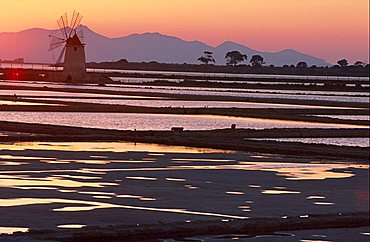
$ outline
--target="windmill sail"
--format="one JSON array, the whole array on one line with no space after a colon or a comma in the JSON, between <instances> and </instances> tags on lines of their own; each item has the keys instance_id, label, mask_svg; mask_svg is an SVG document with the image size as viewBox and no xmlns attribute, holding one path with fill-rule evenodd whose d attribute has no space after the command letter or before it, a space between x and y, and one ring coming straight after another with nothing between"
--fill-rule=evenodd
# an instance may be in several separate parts
<instances>
[{"instance_id":1,"label":"windmill sail","mask_svg":"<svg viewBox=\"0 0 370 242\"><path fill-rule=\"evenodd\" d=\"M68 37L67 31L69 26L68 25L68 17L66 12L65 14L60 17L57 21L57 23L63 36L67 39Z\"/></svg>"}]
</instances>

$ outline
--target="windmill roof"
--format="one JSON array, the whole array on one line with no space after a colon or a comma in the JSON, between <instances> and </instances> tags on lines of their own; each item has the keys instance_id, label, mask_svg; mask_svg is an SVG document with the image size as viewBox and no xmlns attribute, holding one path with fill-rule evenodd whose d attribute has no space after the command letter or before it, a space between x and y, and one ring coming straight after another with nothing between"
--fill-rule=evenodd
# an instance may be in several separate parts
<instances>
[{"instance_id":1,"label":"windmill roof","mask_svg":"<svg viewBox=\"0 0 370 242\"><path fill-rule=\"evenodd\" d=\"M68 38L67 40L67 44L70 45L82 45L81 41L80 40L77 35L78 34L74 34L73 36Z\"/></svg>"}]
</instances>

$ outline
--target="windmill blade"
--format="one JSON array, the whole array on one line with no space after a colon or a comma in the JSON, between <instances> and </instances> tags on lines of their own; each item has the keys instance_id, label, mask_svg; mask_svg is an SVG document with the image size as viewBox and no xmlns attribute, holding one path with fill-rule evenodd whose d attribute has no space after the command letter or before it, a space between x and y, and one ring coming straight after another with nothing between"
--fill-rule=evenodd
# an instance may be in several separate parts
<instances>
[{"instance_id":1,"label":"windmill blade","mask_svg":"<svg viewBox=\"0 0 370 242\"><path fill-rule=\"evenodd\" d=\"M60 66L59 65L62 61L62 59L66 49L65 45L58 57L57 61L56 62L56 66Z\"/></svg>"},{"instance_id":2,"label":"windmill blade","mask_svg":"<svg viewBox=\"0 0 370 242\"><path fill-rule=\"evenodd\" d=\"M71 37L73 32L76 32L76 29L79 25L83 17L83 16L78 13L79 12L74 11L72 18L70 27L71 29L70 33L68 37Z\"/></svg>"},{"instance_id":3,"label":"windmill blade","mask_svg":"<svg viewBox=\"0 0 370 242\"><path fill-rule=\"evenodd\" d=\"M68 37L68 33L67 33L69 25L68 27L68 20L67 13L66 13L60 17L57 21L57 23L63 36L67 39Z\"/></svg>"},{"instance_id":4,"label":"windmill blade","mask_svg":"<svg viewBox=\"0 0 370 242\"><path fill-rule=\"evenodd\" d=\"M66 42L66 40L55 36L48 36L50 37L49 42L49 48L48 50L49 52L65 44Z\"/></svg>"},{"instance_id":5,"label":"windmill blade","mask_svg":"<svg viewBox=\"0 0 370 242\"><path fill-rule=\"evenodd\" d=\"M57 43L55 43L51 44L49 47L48 52L49 52L62 46L63 44L64 46L65 41Z\"/></svg>"},{"instance_id":6,"label":"windmill blade","mask_svg":"<svg viewBox=\"0 0 370 242\"><path fill-rule=\"evenodd\" d=\"M82 28L77 31L77 36L83 45L84 43L84 33Z\"/></svg>"},{"instance_id":7,"label":"windmill blade","mask_svg":"<svg viewBox=\"0 0 370 242\"><path fill-rule=\"evenodd\" d=\"M73 28L73 26L76 21L77 16L77 12L75 10L72 15L72 17L70 23L68 35L68 38L72 36Z\"/></svg>"}]
</instances>

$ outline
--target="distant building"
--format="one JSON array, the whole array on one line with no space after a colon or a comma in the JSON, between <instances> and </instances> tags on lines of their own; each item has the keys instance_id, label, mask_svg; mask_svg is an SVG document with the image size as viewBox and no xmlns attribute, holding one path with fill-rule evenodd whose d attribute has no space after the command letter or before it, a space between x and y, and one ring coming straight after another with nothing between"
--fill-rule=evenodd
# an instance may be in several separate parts
<instances>
[{"instance_id":1,"label":"distant building","mask_svg":"<svg viewBox=\"0 0 370 242\"><path fill-rule=\"evenodd\" d=\"M19 64L24 63L24 58L16 58L12 60L4 60L0 59L0 62L5 63L15 63Z\"/></svg>"}]
</instances>

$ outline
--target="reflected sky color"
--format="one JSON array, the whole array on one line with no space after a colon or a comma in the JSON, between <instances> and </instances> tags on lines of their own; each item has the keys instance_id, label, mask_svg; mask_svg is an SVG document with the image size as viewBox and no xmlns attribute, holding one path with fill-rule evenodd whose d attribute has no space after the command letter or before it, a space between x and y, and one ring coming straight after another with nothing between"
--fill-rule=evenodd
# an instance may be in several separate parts
<instances>
[{"instance_id":1,"label":"reflected sky color","mask_svg":"<svg viewBox=\"0 0 370 242\"><path fill-rule=\"evenodd\" d=\"M77 224L62 224L64 225L59 225L56 227L63 229L79 229L84 227L87 225Z\"/></svg>"},{"instance_id":2,"label":"reflected sky color","mask_svg":"<svg viewBox=\"0 0 370 242\"><path fill-rule=\"evenodd\" d=\"M260 193L264 194L273 195L277 195L292 194L298 194L302 193L298 191L280 190L264 190Z\"/></svg>"},{"instance_id":3,"label":"reflected sky color","mask_svg":"<svg viewBox=\"0 0 370 242\"><path fill-rule=\"evenodd\" d=\"M276 172L278 176L286 177L287 180L322 180L332 178L348 178L354 176L353 173L336 171L337 169L346 169L352 168L361 169L368 169L370 165L342 164L310 164L304 163L264 162L255 163L253 162L240 162L240 165L219 165L197 166L174 166L168 167L174 169L195 169L193 170L202 169L214 169L218 170L220 169L243 170L266 171ZM249 185L253 187L258 187L253 185ZM334 172L333 169L336 169Z\"/></svg>"},{"instance_id":4,"label":"reflected sky color","mask_svg":"<svg viewBox=\"0 0 370 242\"><path fill-rule=\"evenodd\" d=\"M241 128L266 129L267 128L368 128L368 125L357 125L313 122L293 121L273 119L269 119L242 117L237 117L214 115L190 115L131 113L90 113L68 112L48 112L46 116L44 112L0 112L0 120L5 121L23 122L30 123L47 124L67 126L93 128L113 129L118 130L169 130L173 127L184 127L185 130L204 130L229 128L232 124L236 124L236 127Z\"/></svg>"},{"instance_id":5,"label":"reflected sky color","mask_svg":"<svg viewBox=\"0 0 370 242\"><path fill-rule=\"evenodd\" d=\"M253 140L268 140L282 142L294 142L305 143L318 144L333 145L359 147L368 147L370 146L370 142L369 138L352 138L348 137L338 138L333 137L331 138L264 138L250 139Z\"/></svg>"},{"instance_id":6,"label":"reflected sky color","mask_svg":"<svg viewBox=\"0 0 370 242\"><path fill-rule=\"evenodd\" d=\"M85 205L83 206L66 206L52 209L53 211L62 212L67 212L88 211L105 208L122 208L127 209L142 210L173 213L190 214L206 216L220 217L229 218L241 219L245 219L247 217L240 216L236 216L224 214L212 213L192 211L188 211L184 209L161 208L145 207L134 206L120 205L108 203L90 201L76 200L69 199L47 198L18 198L14 199L0 199L0 207L7 207L18 206L48 204L57 204L80 205Z\"/></svg>"},{"instance_id":7,"label":"reflected sky color","mask_svg":"<svg viewBox=\"0 0 370 242\"><path fill-rule=\"evenodd\" d=\"M127 214L141 214L140 219L148 215L149 221L153 222L157 216L161 219L169 213L183 221L199 217L198 219L215 218L243 218L259 216L280 216L296 214L307 214L312 211L321 212L328 209L334 212L367 207L368 200L366 183L358 183L362 186L350 188L342 185L367 179L366 172L369 168L368 164L322 162L306 158L300 162L294 157L295 162L290 161L290 157L262 154L251 154L243 152L207 152L196 150L189 152L181 152L183 148L154 146L139 143L135 146L129 143L112 142L92 143L87 142L77 143L37 143L0 144L0 161L13 162L11 158L18 157L26 163L15 166L0 166L0 210L14 212L11 216L18 216L19 213L26 214L30 212L44 214L50 219L50 226L67 225L90 225L97 214L111 223L110 216L113 212L120 221ZM88 159L116 160L152 161L154 162L111 162L104 164L74 162L75 159L88 160ZM86 212L76 220L60 220L65 216L76 216L77 212ZM32 216L28 216L30 226L24 225L32 228L37 225ZM64 160L68 163L45 163L45 160ZM348 194L351 203L343 202L343 194ZM7 217L9 227L18 227L17 223L11 224L12 218ZM314 189L306 184L312 180L318 185ZM173 161L186 161L186 165L173 163ZM135 147L141 152L130 152L131 147Z\"/></svg>"},{"instance_id":8,"label":"reflected sky color","mask_svg":"<svg viewBox=\"0 0 370 242\"><path fill-rule=\"evenodd\" d=\"M78 181L65 179L61 177L57 177L35 178L29 178L21 176L0 175L0 187L23 188L27 189L28 188L40 187L53 188L62 187L67 188L88 187L101 188L105 186L113 186L118 185L117 183L99 182L80 182Z\"/></svg>"},{"instance_id":9,"label":"reflected sky color","mask_svg":"<svg viewBox=\"0 0 370 242\"><path fill-rule=\"evenodd\" d=\"M27 228L15 227L0 227L0 234L12 234L16 232L26 232L30 229Z\"/></svg>"},{"instance_id":10,"label":"reflected sky color","mask_svg":"<svg viewBox=\"0 0 370 242\"><path fill-rule=\"evenodd\" d=\"M93 151L116 152L125 152L132 151L138 152L143 151L153 153L149 155L155 156L159 156L163 155L163 152L167 153L169 152L178 153L200 153L213 152L230 153L228 152L236 153L232 151L212 149L194 148L190 147L176 146L169 146L163 145L142 143L122 142L100 142L96 143L92 142L80 142L76 143L70 142L47 142L49 143L33 142L28 143L24 142L19 142L15 143L0 143L0 150L4 149L9 150L24 150L28 149L37 150L46 150L69 151Z\"/></svg>"},{"instance_id":11,"label":"reflected sky color","mask_svg":"<svg viewBox=\"0 0 370 242\"><path fill-rule=\"evenodd\" d=\"M31 105L40 106L40 105L45 106L64 106L66 105L58 104L41 103L26 102L18 101L12 101L0 100L0 105L29 105L27 106Z\"/></svg>"}]
</instances>

